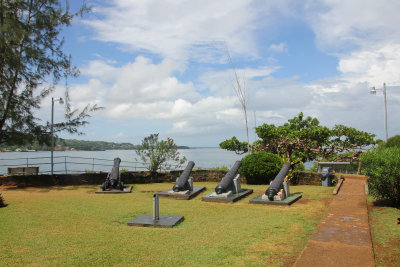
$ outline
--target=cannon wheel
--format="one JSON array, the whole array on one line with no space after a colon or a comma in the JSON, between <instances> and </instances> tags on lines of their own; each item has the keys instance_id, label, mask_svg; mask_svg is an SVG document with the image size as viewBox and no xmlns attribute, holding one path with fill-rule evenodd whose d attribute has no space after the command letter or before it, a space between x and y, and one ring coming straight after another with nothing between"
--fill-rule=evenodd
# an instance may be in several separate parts
<instances>
[{"instance_id":1,"label":"cannon wheel","mask_svg":"<svg viewBox=\"0 0 400 267\"><path fill-rule=\"evenodd\" d=\"M103 183L101 189L102 187L102 191L105 191L107 187L107 182L105 182Z\"/></svg>"}]
</instances>

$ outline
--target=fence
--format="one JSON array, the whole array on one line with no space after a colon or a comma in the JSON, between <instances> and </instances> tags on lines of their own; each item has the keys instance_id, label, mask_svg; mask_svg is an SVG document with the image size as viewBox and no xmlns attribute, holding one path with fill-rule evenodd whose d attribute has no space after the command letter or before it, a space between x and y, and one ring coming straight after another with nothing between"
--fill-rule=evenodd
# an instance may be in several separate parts
<instances>
[{"instance_id":1,"label":"fence","mask_svg":"<svg viewBox=\"0 0 400 267\"><path fill-rule=\"evenodd\" d=\"M53 159L53 173L62 173L66 174L71 173L99 172L97 171L109 172L113 166L113 159L108 159L92 158L68 156L55 156ZM0 174L8 174L8 167L39 167L39 174L46 174L51 173L51 157L34 157L30 158L20 158L0 159ZM120 169L126 169L129 171L143 171L147 170L146 164L142 162L121 161ZM168 165L165 169L171 168L173 165Z\"/></svg>"}]
</instances>

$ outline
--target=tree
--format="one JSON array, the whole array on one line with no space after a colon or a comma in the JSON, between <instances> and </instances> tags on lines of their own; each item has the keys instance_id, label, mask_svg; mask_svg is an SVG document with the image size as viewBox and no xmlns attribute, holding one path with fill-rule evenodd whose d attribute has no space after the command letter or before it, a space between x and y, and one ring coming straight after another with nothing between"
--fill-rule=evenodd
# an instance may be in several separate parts
<instances>
[{"instance_id":1,"label":"tree","mask_svg":"<svg viewBox=\"0 0 400 267\"><path fill-rule=\"evenodd\" d=\"M319 157L327 157L336 154L336 160L349 159L354 160L358 160L361 153L367 149L371 145L375 144L374 139L375 135L342 125L336 125L331 129L325 126L321 126L316 118L305 117L302 112L280 127L273 124L264 124L256 128L257 135L262 139L257 143L253 144L253 149L260 151L261 150L278 154L288 162L301 158L303 162L313 160ZM234 150L235 146L228 146L227 150Z\"/></svg>"},{"instance_id":2,"label":"tree","mask_svg":"<svg viewBox=\"0 0 400 267\"><path fill-rule=\"evenodd\" d=\"M288 122L281 126L276 126L273 124L264 124L256 128L257 135L261 138L261 143L256 148L256 150L264 150L276 153L289 161L298 158L302 158L303 161L314 160L321 152L321 148L327 145L331 136L331 131L327 127L319 125L319 121L315 118L307 117L305 120L302 112L292 119L289 119Z\"/></svg>"},{"instance_id":3,"label":"tree","mask_svg":"<svg viewBox=\"0 0 400 267\"><path fill-rule=\"evenodd\" d=\"M136 153L140 158L147 166L147 169L152 172L157 172L158 170L167 169L168 165L172 164L176 164L176 168L180 167L181 165L185 163L186 159L183 155L182 159L178 151L178 146L174 143L173 139L169 138L166 141L162 140L158 140L159 133L155 134L152 134L142 140L142 144L137 147Z\"/></svg>"},{"instance_id":4,"label":"tree","mask_svg":"<svg viewBox=\"0 0 400 267\"><path fill-rule=\"evenodd\" d=\"M30 143L35 140L41 143L49 143L50 137L50 123L40 124L40 120L34 116L34 111L40 108L41 100L51 93L62 77L76 77L79 73L78 69L71 65L71 57L62 51L62 47L64 40L59 37L61 31L65 26L69 26L74 17L81 15L89 9L84 4L77 13L69 13L68 1L65 1L65 7L57 0L0 0L0 130L0 144L19 144ZM54 125L54 132L65 130L71 133L79 133L78 127L89 123L85 120L90 117L89 113L98 109L96 105L88 105L81 111L71 109L67 86L66 97L65 122Z\"/></svg>"},{"instance_id":5,"label":"tree","mask_svg":"<svg viewBox=\"0 0 400 267\"><path fill-rule=\"evenodd\" d=\"M222 149L231 150L229 151L234 151L235 153L240 155L246 153L248 150L248 143L246 142L240 142L234 135L231 139L223 141L219 145Z\"/></svg>"},{"instance_id":6,"label":"tree","mask_svg":"<svg viewBox=\"0 0 400 267\"><path fill-rule=\"evenodd\" d=\"M400 135L396 135L391 137L386 141L388 142L382 142L380 145L380 146L388 148L391 147L400 147Z\"/></svg>"}]
</instances>

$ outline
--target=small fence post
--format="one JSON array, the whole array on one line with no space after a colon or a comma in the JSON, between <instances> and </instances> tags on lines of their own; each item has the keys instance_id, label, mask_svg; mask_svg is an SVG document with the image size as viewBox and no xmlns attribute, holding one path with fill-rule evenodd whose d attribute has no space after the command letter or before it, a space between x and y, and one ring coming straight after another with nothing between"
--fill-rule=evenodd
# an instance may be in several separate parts
<instances>
[{"instance_id":1,"label":"small fence post","mask_svg":"<svg viewBox=\"0 0 400 267\"><path fill-rule=\"evenodd\" d=\"M92 158L92 171L94 171L94 158Z\"/></svg>"},{"instance_id":2,"label":"small fence post","mask_svg":"<svg viewBox=\"0 0 400 267\"><path fill-rule=\"evenodd\" d=\"M67 165L66 156L64 156L65 160L65 172L67 175Z\"/></svg>"},{"instance_id":3,"label":"small fence post","mask_svg":"<svg viewBox=\"0 0 400 267\"><path fill-rule=\"evenodd\" d=\"M26 166L29 167L29 158L26 158L26 163L27 161Z\"/></svg>"}]
</instances>

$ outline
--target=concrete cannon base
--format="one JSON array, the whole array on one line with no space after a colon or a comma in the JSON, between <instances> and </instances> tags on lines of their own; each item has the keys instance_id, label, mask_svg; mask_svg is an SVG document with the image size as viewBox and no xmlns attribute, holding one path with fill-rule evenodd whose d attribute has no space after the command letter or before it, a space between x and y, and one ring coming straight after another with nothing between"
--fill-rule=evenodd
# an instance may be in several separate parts
<instances>
[{"instance_id":1,"label":"concrete cannon base","mask_svg":"<svg viewBox=\"0 0 400 267\"><path fill-rule=\"evenodd\" d=\"M178 199L185 200L189 200L195 197L207 188L203 187L205 186L201 186L199 187L193 187L193 189L192 191L186 190L188 191L176 192L172 191L174 190L167 190L159 192L158 195L161 197L165 197Z\"/></svg>"},{"instance_id":2,"label":"concrete cannon base","mask_svg":"<svg viewBox=\"0 0 400 267\"><path fill-rule=\"evenodd\" d=\"M238 193L234 194L227 194L229 193L224 194L220 194L220 196L216 194L215 193L215 192L210 193L203 197L202 198L203 201L212 202L234 202L240 200L240 199L245 197L250 194L253 193L253 189L240 189L242 190Z\"/></svg>"},{"instance_id":3,"label":"concrete cannon base","mask_svg":"<svg viewBox=\"0 0 400 267\"><path fill-rule=\"evenodd\" d=\"M262 195L259 196L250 200L249 203L254 204L276 205L291 205L302 197L300 194L290 194L288 197L283 200L278 200L270 201L268 198L264 199L263 199Z\"/></svg>"}]
</instances>

